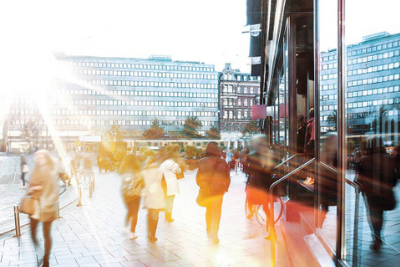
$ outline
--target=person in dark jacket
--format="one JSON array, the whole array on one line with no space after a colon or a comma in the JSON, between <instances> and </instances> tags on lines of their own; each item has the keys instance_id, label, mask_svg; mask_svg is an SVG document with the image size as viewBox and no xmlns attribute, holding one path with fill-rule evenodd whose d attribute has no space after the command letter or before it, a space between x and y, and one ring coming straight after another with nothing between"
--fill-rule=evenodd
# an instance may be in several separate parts
<instances>
[{"instance_id":1,"label":"person in dark jacket","mask_svg":"<svg viewBox=\"0 0 400 267\"><path fill-rule=\"evenodd\" d=\"M314 108L311 108L309 112L309 118L307 122L305 137L304 150L305 153L314 154L315 139L314 124Z\"/></svg>"},{"instance_id":2,"label":"person in dark jacket","mask_svg":"<svg viewBox=\"0 0 400 267\"><path fill-rule=\"evenodd\" d=\"M246 189L247 199L248 205L252 206L255 205L262 205L265 213L268 217L269 211L268 207L269 195L269 189L272 183L273 168L276 163L273 152L268 145L268 140L267 136L263 135L254 135L251 142L252 152L248 156L248 179Z\"/></svg>"},{"instance_id":3,"label":"person in dark jacket","mask_svg":"<svg viewBox=\"0 0 400 267\"><path fill-rule=\"evenodd\" d=\"M207 146L205 152L205 157L199 161L199 167L196 178L197 185L207 193L207 199L205 203L206 211L207 234L210 236L214 243L219 243L218 235L221 216L221 211L224 193L227 192L230 184L230 171L228 165L221 157L220 151L216 142L210 142Z\"/></svg>"},{"instance_id":4,"label":"person in dark jacket","mask_svg":"<svg viewBox=\"0 0 400 267\"><path fill-rule=\"evenodd\" d=\"M372 229L373 243L370 248L375 251L380 251L382 244L381 233L383 225L383 215L385 210L393 210L396 205L396 201L393 190L397 182L396 173L396 165L394 159L387 154L385 149L382 145L382 140L378 139L373 139L370 147L367 151L366 155L361 158L361 163L359 172L359 176L357 180L361 186L367 205L369 221Z\"/></svg>"}]
</instances>

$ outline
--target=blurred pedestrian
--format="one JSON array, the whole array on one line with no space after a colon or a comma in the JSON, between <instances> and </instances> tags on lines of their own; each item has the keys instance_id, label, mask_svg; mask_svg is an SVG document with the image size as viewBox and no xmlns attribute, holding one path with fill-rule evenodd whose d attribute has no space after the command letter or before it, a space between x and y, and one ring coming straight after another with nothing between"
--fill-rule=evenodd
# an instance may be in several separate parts
<instances>
[{"instance_id":1,"label":"blurred pedestrian","mask_svg":"<svg viewBox=\"0 0 400 267\"><path fill-rule=\"evenodd\" d=\"M241 154L241 158L242 170L246 177L248 176L248 160L249 148L247 147L245 147L242 152Z\"/></svg>"},{"instance_id":2,"label":"blurred pedestrian","mask_svg":"<svg viewBox=\"0 0 400 267\"><path fill-rule=\"evenodd\" d=\"M357 182L360 183L367 205L369 221L373 232L373 242L370 248L375 251L380 251L382 244L382 238L381 234L383 225L384 216L384 211L393 210L396 205L396 201L393 189L397 183L396 170L396 164L393 158L387 155L386 151L382 144L382 140L377 138L372 140L369 148L367 148L367 155L363 156L361 160L359 175Z\"/></svg>"},{"instance_id":3,"label":"blurred pedestrian","mask_svg":"<svg viewBox=\"0 0 400 267\"><path fill-rule=\"evenodd\" d=\"M151 242L155 242L159 239L156 238L156 233L159 217L159 212L165 208L165 204L164 193L162 185L163 173L160 167L162 160L158 154L156 157L152 158L147 161L147 165L142 172L143 177L145 184L143 195L144 195L144 206L148 211L148 240Z\"/></svg>"},{"instance_id":4,"label":"blurred pedestrian","mask_svg":"<svg viewBox=\"0 0 400 267\"><path fill-rule=\"evenodd\" d=\"M305 121L305 119L303 115L299 115L297 119L297 153L304 153L305 141L306 135L306 131L307 125Z\"/></svg>"},{"instance_id":5,"label":"blurred pedestrian","mask_svg":"<svg viewBox=\"0 0 400 267\"><path fill-rule=\"evenodd\" d=\"M58 171L60 179L62 180L64 184L72 185L71 184L71 179L68 175L66 171L65 166L61 157L59 158L58 167Z\"/></svg>"},{"instance_id":6,"label":"blurred pedestrian","mask_svg":"<svg viewBox=\"0 0 400 267\"><path fill-rule=\"evenodd\" d=\"M125 225L128 229L130 240L137 239L136 228L138 218L138 214L140 206L141 194L142 190L144 187L144 181L141 172L140 163L137 157L132 154L129 154L124 157L120 167L119 172L122 178L122 184L121 189L124 201L126 205L128 210L126 218ZM131 222L130 228L129 226L129 222Z\"/></svg>"},{"instance_id":7,"label":"blurred pedestrian","mask_svg":"<svg viewBox=\"0 0 400 267\"><path fill-rule=\"evenodd\" d=\"M270 148L268 144L268 138L264 135L254 135L251 141L252 152L248 155L248 177L246 189L247 201L250 210L253 210L251 206L258 205L262 206L267 218L269 214L268 201L269 203L269 189L273 182L274 171L273 169L276 164L274 153Z\"/></svg>"},{"instance_id":8,"label":"blurred pedestrian","mask_svg":"<svg viewBox=\"0 0 400 267\"><path fill-rule=\"evenodd\" d=\"M220 151L216 142L211 142L206 146L205 157L199 161L199 167L196 178L197 185L200 187L199 195L197 201L199 205L206 207L206 223L207 227L206 230L208 235L214 243L219 243L218 235L222 210L223 196L228 190L230 183L230 171L228 165L221 157Z\"/></svg>"},{"instance_id":9,"label":"blurred pedestrian","mask_svg":"<svg viewBox=\"0 0 400 267\"><path fill-rule=\"evenodd\" d=\"M335 172L326 168L320 168L320 172L318 184L319 188L320 202L320 211L318 225L322 227L328 212L329 206L333 206L337 205L337 201L338 177L337 172ZM336 133L329 133L326 137L324 142L322 146L321 155L321 161L333 168L337 169L338 164L337 149L337 137Z\"/></svg>"},{"instance_id":10,"label":"blurred pedestrian","mask_svg":"<svg viewBox=\"0 0 400 267\"><path fill-rule=\"evenodd\" d=\"M25 177L29 170L28 168L27 161L24 155L21 155L20 159L21 163L20 165L21 167L21 172L22 188L24 188L25 190L26 186L25 183L26 185Z\"/></svg>"},{"instance_id":11,"label":"blurred pedestrian","mask_svg":"<svg viewBox=\"0 0 400 267\"><path fill-rule=\"evenodd\" d=\"M311 108L309 112L309 118L307 122L305 137L304 148L304 152L310 154L314 154L315 141L314 122L314 108Z\"/></svg>"},{"instance_id":12,"label":"blurred pedestrian","mask_svg":"<svg viewBox=\"0 0 400 267\"><path fill-rule=\"evenodd\" d=\"M165 183L166 188L164 188L165 194L165 215L166 221L170 223L174 221L172 217L173 203L176 195L180 193L179 183L177 175L182 172L178 164L178 156L175 152L171 151L172 152L165 152L165 158L166 158L160 167L164 175Z\"/></svg>"},{"instance_id":13,"label":"blurred pedestrian","mask_svg":"<svg viewBox=\"0 0 400 267\"><path fill-rule=\"evenodd\" d=\"M51 224L56 219L58 198L59 198L58 170L57 163L48 150L40 150L35 153L34 164L27 194L31 196L31 198L36 200L34 213L30 217L31 233L31 237L36 249L40 247L36 235L37 226L39 222L43 222L43 230L45 242L45 250L43 259L39 261L43 263L44 267L49 266L49 260L52 243L51 234Z\"/></svg>"}]
</instances>

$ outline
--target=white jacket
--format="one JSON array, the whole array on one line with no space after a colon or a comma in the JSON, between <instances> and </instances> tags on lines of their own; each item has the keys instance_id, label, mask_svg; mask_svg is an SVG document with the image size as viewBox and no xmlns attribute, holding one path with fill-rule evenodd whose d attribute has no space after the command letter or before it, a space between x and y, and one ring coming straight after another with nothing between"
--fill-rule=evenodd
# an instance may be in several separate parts
<instances>
[{"instance_id":1,"label":"white jacket","mask_svg":"<svg viewBox=\"0 0 400 267\"><path fill-rule=\"evenodd\" d=\"M142 175L145 183L145 187L143 193L144 207L148 209L164 209L165 205L164 198L164 193L161 182L162 182L162 178L163 174L159 167L159 165L155 164L151 164L149 167L142 171Z\"/></svg>"},{"instance_id":2,"label":"white jacket","mask_svg":"<svg viewBox=\"0 0 400 267\"><path fill-rule=\"evenodd\" d=\"M178 180L175 175L181 173L181 169L180 169L178 164L172 159L167 159L161 164L160 168L162 171L164 175L167 186L167 194L168 196L175 195L180 193L180 190Z\"/></svg>"}]
</instances>

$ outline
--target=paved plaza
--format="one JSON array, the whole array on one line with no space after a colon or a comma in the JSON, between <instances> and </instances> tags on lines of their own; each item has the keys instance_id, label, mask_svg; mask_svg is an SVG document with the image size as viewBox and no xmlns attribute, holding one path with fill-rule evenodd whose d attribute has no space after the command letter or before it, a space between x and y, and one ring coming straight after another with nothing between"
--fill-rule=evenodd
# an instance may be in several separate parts
<instances>
[{"instance_id":1,"label":"paved plaza","mask_svg":"<svg viewBox=\"0 0 400 267\"><path fill-rule=\"evenodd\" d=\"M247 219L244 212L244 204L245 196L244 192L245 180L243 174L237 175L232 171L232 184L224 199L220 236L221 241L219 245L213 245L206 236L204 215L206 210L198 206L195 201L198 190L195 180L195 172L187 172L185 178L180 180L181 194L175 199L174 214L175 222L169 224L165 222L162 214L157 232L158 242L154 244L148 242L146 236L146 210L140 209L137 231L139 238L133 241L129 240L123 230L123 223L126 211L120 195L120 177L116 174L97 174L96 190L92 198L88 198L87 187L84 192L83 206L70 205L61 211L62 218L53 223L53 239L54 243L51 256L51 266L256 266L268 266L270 259L270 243L264 239L265 231L258 223ZM0 266L37 266L36 255L29 236L29 226L22 229L22 237L16 238L11 234L0 236ZM278 266L289 266L285 257L280 257L284 260L278 259Z\"/></svg>"}]
</instances>

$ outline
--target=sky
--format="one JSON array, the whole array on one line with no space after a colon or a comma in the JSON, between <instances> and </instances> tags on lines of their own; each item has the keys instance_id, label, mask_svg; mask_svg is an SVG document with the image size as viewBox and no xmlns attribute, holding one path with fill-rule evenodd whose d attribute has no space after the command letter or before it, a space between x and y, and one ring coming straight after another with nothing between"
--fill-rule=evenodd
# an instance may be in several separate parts
<instances>
[{"instance_id":1,"label":"sky","mask_svg":"<svg viewBox=\"0 0 400 267\"><path fill-rule=\"evenodd\" d=\"M249 34L243 34L246 18L246 0L71 0L22 0L0 1L0 76L0 91L18 87L30 87L34 84L39 87L48 80L45 74L52 72L55 52L63 52L69 55L78 55L132 57L146 58L152 55L170 55L175 60L199 61L215 65L217 71L221 71L228 61L234 67L246 72L250 71L248 54L249 50ZM393 33L400 33L400 21L397 17L400 6L400 0L346 0L346 44L361 42L362 36L382 31ZM324 25L321 35L321 49L336 47L334 6L337 0L321 0L321 26Z\"/></svg>"},{"instance_id":2,"label":"sky","mask_svg":"<svg viewBox=\"0 0 400 267\"><path fill-rule=\"evenodd\" d=\"M146 58L152 55L171 55L174 60L199 61L216 65L216 70L221 70L226 62L231 62L234 68L239 68L243 71L249 71L249 35L241 33L244 29L246 16L246 0L115 0L111 1L91 0L72 0L64 1L54 0L52 1L4 1L0 6L0 20L3 36L10 43L4 45L9 46L6 57L21 59L28 58L35 61L48 56L55 52L62 52L72 55L112 56L125 57L137 57Z\"/></svg>"},{"instance_id":3,"label":"sky","mask_svg":"<svg viewBox=\"0 0 400 267\"><path fill-rule=\"evenodd\" d=\"M345 9L345 40L346 44L353 44L361 42L363 36L385 31L391 34L400 33L400 19L398 19L400 7L400 0L346 0ZM321 51L325 51L337 47L337 39L335 35L337 32L337 0L320 0L320 30Z\"/></svg>"}]
</instances>

